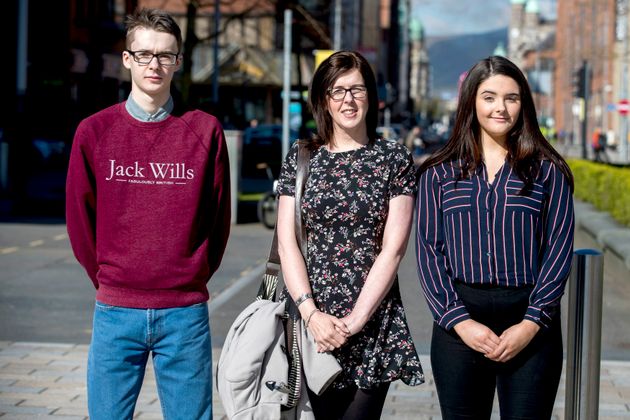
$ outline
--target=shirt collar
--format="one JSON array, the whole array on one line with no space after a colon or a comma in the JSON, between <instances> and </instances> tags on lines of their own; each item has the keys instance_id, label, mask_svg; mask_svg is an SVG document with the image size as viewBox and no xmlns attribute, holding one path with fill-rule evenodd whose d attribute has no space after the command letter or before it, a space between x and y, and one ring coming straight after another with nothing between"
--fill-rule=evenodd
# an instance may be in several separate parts
<instances>
[{"instance_id":1,"label":"shirt collar","mask_svg":"<svg viewBox=\"0 0 630 420\"><path fill-rule=\"evenodd\" d=\"M167 118L173 110L174 104L172 97L170 96L165 104L156 111L155 113L151 114L147 112L139 106L137 102L133 99L131 93L126 102L125 107L128 113L134 118L140 121L145 122L158 122L163 120Z\"/></svg>"}]
</instances>

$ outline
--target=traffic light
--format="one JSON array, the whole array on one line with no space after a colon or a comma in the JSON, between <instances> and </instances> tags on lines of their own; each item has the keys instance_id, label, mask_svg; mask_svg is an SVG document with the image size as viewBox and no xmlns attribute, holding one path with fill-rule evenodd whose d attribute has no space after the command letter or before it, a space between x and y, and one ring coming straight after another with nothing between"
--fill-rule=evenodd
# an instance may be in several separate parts
<instances>
[{"instance_id":1,"label":"traffic light","mask_svg":"<svg viewBox=\"0 0 630 420\"><path fill-rule=\"evenodd\" d=\"M573 96L577 98L584 98L584 67L580 66L573 74Z\"/></svg>"},{"instance_id":2,"label":"traffic light","mask_svg":"<svg viewBox=\"0 0 630 420\"><path fill-rule=\"evenodd\" d=\"M573 73L573 93L574 97L581 98L586 98L587 94L590 93L590 69L587 62L585 60L580 67Z\"/></svg>"}]
</instances>

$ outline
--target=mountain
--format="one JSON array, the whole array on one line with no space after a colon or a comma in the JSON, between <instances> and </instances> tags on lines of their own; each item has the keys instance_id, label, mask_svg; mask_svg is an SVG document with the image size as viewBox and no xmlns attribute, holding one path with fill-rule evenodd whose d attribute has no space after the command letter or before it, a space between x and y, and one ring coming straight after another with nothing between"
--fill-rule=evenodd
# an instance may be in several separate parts
<instances>
[{"instance_id":1,"label":"mountain","mask_svg":"<svg viewBox=\"0 0 630 420\"><path fill-rule=\"evenodd\" d=\"M508 27L484 33L462 35L431 37L427 37L427 44L432 76L432 92L433 96L447 99L454 98L457 93L458 79L461 73L466 71L476 62L491 55L500 42L507 49Z\"/></svg>"}]
</instances>

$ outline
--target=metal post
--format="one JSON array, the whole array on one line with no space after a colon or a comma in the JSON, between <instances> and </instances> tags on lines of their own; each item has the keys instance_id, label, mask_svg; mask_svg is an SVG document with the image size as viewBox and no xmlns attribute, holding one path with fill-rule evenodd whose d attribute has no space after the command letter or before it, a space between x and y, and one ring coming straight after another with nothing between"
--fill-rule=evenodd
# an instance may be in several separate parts
<instances>
[{"instance_id":1,"label":"metal post","mask_svg":"<svg viewBox=\"0 0 630 420\"><path fill-rule=\"evenodd\" d=\"M19 0L18 19L17 55L16 66L16 92L19 99L26 94L27 86L28 36L28 12L29 4L28 0Z\"/></svg>"},{"instance_id":2,"label":"metal post","mask_svg":"<svg viewBox=\"0 0 630 420\"><path fill-rule=\"evenodd\" d=\"M243 132L236 130L224 130L229 161L230 175L231 203L231 224L236 224L238 220L238 208L239 196L241 192L242 144Z\"/></svg>"},{"instance_id":3,"label":"metal post","mask_svg":"<svg viewBox=\"0 0 630 420\"><path fill-rule=\"evenodd\" d=\"M334 33L333 50L337 51L341 50L341 39L342 17L342 0L335 0L334 9Z\"/></svg>"},{"instance_id":4,"label":"metal post","mask_svg":"<svg viewBox=\"0 0 630 420\"><path fill-rule=\"evenodd\" d=\"M623 14L618 18L624 25L622 33L623 39L623 48L621 76L620 82L621 86L620 99L628 99L629 90L628 87L628 79L629 75L628 70L628 62L630 59L630 33L627 14L630 13L628 12L630 0L619 1L622 10L620 10ZM620 163L629 163L628 145L629 129L629 118L627 114L625 115L620 114L620 130L619 149Z\"/></svg>"},{"instance_id":5,"label":"metal post","mask_svg":"<svg viewBox=\"0 0 630 420\"><path fill-rule=\"evenodd\" d=\"M389 128L391 124L391 111L389 107L386 107L384 110L384 124L383 122L384 127L388 127Z\"/></svg>"},{"instance_id":6,"label":"metal post","mask_svg":"<svg viewBox=\"0 0 630 420\"><path fill-rule=\"evenodd\" d=\"M219 0L215 1L214 17L214 21L215 37L213 43L213 56L214 70L212 74L212 98L213 104L218 110L219 94L219 74L220 70L219 55L219 41L220 23L221 17L220 4Z\"/></svg>"},{"instance_id":7,"label":"metal post","mask_svg":"<svg viewBox=\"0 0 630 420\"><path fill-rule=\"evenodd\" d=\"M4 140L4 132L2 128L0 128L0 192L8 191L8 152L9 148L7 143Z\"/></svg>"},{"instance_id":8,"label":"metal post","mask_svg":"<svg viewBox=\"0 0 630 420\"><path fill-rule=\"evenodd\" d=\"M289 148L289 108L291 96L291 61L292 39L292 10L288 9L284 11L284 49L283 72L283 101L282 116L282 159L287 155Z\"/></svg>"},{"instance_id":9,"label":"metal post","mask_svg":"<svg viewBox=\"0 0 630 420\"><path fill-rule=\"evenodd\" d=\"M573 263L569 281L569 295L568 316L566 378L565 401L565 418L578 420L583 419L594 420L598 419L599 405L600 365L601 345L601 327L603 288L603 254L599 251L591 249L583 249L574 251Z\"/></svg>"},{"instance_id":10,"label":"metal post","mask_svg":"<svg viewBox=\"0 0 630 420\"><path fill-rule=\"evenodd\" d=\"M582 159L588 159L587 145L589 144L588 139L589 139L588 132L589 105L591 80L591 69L588 61L584 60L582 66L583 76L581 81L582 85L581 88L583 92L583 118L581 122L582 150Z\"/></svg>"}]
</instances>

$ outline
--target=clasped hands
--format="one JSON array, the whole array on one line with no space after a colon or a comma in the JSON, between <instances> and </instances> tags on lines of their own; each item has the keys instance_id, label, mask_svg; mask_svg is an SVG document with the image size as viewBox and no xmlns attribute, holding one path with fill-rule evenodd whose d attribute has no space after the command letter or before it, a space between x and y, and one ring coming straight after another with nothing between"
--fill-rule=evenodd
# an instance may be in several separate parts
<instances>
[{"instance_id":1,"label":"clasped hands","mask_svg":"<svg viewBox=\"0 0 630 420\"><path fill-rule=\"evenodd\" d=\"M498 337L490 328L470 318L455 325L454 329L464 343L472 349L481 353L489 359L498 362L506 362L512 359L523 349L527 346L540 329L540 325L528 320L524 320L508 328Z\"/></svg>"},{"instance_id":2,"label":"clasped hands","mask_svg":"<svg viewBox=\"0 0 630 420\"><path fill-rule=\"evenodd\" d=\"M348 339L362 329L364 325L361 325L349 315L341 319L317 310L311 317L309 321L308 327L317 345L317 351L322 352L331 351L341 347L347 343Z\"/></svg>"}]
</instances>

